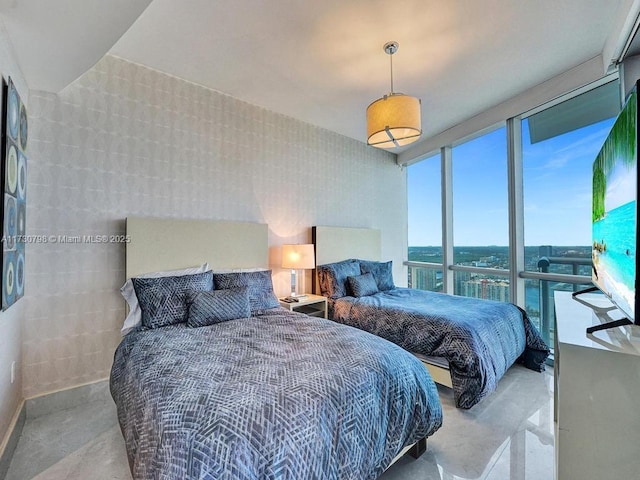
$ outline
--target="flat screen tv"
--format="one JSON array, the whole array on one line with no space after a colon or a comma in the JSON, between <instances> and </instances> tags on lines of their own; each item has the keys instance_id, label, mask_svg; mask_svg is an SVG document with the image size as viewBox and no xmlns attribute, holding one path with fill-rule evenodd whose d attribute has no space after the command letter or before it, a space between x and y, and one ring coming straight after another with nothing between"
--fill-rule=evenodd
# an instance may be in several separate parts
<instances>
[{"instance_id":1,"label":"flat screen tv","mask_svg":"<svg viewBox=\"0 0 640 480\"><path fill-rule=\"evenodd\" d=\"M592 219L592 256L593 262L592 281L595 286L611 299L627 318L589 328L587 333L630 323L640 324L638 285L638 219L637 196L639 183L637 138L638 122L638 84L637 82L616 120L593 164Z\"/></svg>"}]
</instances>

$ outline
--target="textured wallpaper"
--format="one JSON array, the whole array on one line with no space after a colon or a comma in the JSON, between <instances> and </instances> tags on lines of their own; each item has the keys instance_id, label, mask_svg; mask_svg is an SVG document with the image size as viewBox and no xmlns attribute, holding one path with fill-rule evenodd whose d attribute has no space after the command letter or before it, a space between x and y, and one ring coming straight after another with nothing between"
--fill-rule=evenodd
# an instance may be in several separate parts
<instances>
[{"instance_id":1,"label":"textured wallpaper","mask_svg":"<svg viewBox=\"0 0 640 480\"><path fill-rule=\"evenodd\" d=\"M21 329L25 312L25 300L21 299L9 309L0 313L0 445L22 397L21 368L22 344ZM6 79L10 76L28 109L28 89L15 57L7 34L4 25L0 18L0 74ZM16 362L14 383L11 383L11 362ZM4 121L0 121L0 128L5 128Z\"/></svg>"},{"instance_id":2,"label":"textured wallpaper","mask_svg":"<svg viewBox=\"0 0 640 480\"><path fill-rule=\"evenodd\" d=\"M109 55L59 95L31 91L29 110L31 126L29 157L27 231L32 240L27 247L26 308L23 332L24 396L28 397L108 377L126 308L118 290L124 281L124 243L100 243L97 236L124 233L124 219L130 215L251 221L268 223L271 260L277 294L287 293L290 272L278 268L280 244L309 242L313 224L382 228L384 257L395 261L398 284L404 281L402 261L406 255L406 176L389 153L370 148L364 144Z\"/></svg>"}]
</instances>

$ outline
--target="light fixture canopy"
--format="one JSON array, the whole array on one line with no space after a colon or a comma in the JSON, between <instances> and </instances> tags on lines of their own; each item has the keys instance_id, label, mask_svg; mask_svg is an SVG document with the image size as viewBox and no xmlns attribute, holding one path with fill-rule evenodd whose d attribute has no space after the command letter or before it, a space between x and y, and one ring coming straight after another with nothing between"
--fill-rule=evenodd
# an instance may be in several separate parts
<instances>
[{"instance_id":1,"label":"light fixture canopy","mask_svg":"<svg viewBox=\"0 0 640 480\"><path fill-rule=\"evenodd\" d=\"M421 103L419 98L393 92L393 68L392 57L400 45L396 42L389 42L384 45L384 51L390 56L391 92L370 104L367 109L367 144L379 148L393 148L407 145L417 140L421 134Z\"/></svg>"}]
</instances>

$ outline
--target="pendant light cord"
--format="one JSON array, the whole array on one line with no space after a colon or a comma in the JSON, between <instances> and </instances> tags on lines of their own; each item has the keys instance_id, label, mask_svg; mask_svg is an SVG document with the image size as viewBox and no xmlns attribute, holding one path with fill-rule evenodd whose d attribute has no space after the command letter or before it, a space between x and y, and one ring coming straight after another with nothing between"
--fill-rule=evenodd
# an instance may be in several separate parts
<instances>
[{"instance_id":1,"label":"pendant light cord","mask_svg":"<svg viewBox=\"0 0 640 480\"><path fill-rule=\"evenodd\" d=\"M390 78L391 92L390 92L392 95L394 90L393 85L393 63L392 59L393 57L393 53L390 53Z\"/></svg>"}]
</instances>

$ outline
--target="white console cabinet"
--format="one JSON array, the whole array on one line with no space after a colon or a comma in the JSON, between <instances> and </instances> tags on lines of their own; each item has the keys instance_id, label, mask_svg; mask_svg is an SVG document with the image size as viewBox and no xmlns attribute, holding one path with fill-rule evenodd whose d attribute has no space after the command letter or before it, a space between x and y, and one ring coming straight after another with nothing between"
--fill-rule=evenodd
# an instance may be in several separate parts
<instances>
[{"instance_id":1,"label":"white console cabinet","mask_svg":"<svg viewBox=\"0 0 640 480\"><path fill-rule=\"evenodd\" d=\"M600 308L600 313L596 315L593 309L573 299L569 292L555 292L556 327L555 332L555 362L556 480L640 479L640 326L626 326L600 331L587 335L585 330L589 326L621 318L621 312L614 309L604 314L602 310L612 306L608 299L599 293L581 294L578 299Z\"/></svg>"}]
</instances>

